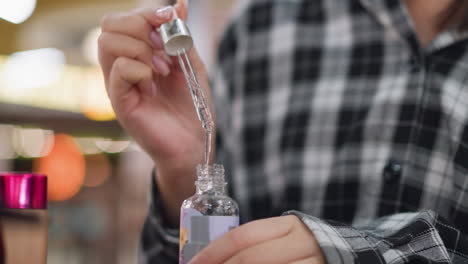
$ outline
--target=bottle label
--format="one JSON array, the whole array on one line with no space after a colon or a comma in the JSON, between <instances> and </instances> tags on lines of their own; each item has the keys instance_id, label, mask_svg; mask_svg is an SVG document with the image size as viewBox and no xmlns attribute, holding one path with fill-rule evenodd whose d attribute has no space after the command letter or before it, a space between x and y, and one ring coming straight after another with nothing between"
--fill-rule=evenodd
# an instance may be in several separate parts
<instances>
[{"instance_id":1,"label":"bottle label","mask_svg":"<svg viewBox=\"0 0 468 264\"><path fill-rule=\"evenodd\" d=\"M195 209L189 208L185 208L181 210L180 235L180 243L179 264L187 264L192 258L212 241L239 225L239 217L235 216L205 216Z\"/></svg>"}]
</instances>

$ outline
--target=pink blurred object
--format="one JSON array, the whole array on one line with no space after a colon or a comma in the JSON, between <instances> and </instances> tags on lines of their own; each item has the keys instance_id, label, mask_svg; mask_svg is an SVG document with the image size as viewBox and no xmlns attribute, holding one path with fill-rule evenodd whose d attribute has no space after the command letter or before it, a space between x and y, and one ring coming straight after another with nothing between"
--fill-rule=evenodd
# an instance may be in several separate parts
<instances>
[{"instance_id":1,"label":"pink blurred object","mask_svg":"<svg viewBox=\"0 0 468 264\"><path fill-rule=\"evenodd\" d=\"M47 209L47 178L44 174L28 173L0 173L0 209Z\"/></svg>"},{"instance_id":2,"label":"pink blurred object","mask_svg":"<svg viewBox=\"0 0 468 264\"><path fill-rule=\"evenodd\" d=\"M0 251L0 264L47 264L47 248L48 226L47 205L47 178L45 175L33 173L22 173L12 172L10 173L0 173L0 241L3 246Z\"/></svg>"}]
</instances>

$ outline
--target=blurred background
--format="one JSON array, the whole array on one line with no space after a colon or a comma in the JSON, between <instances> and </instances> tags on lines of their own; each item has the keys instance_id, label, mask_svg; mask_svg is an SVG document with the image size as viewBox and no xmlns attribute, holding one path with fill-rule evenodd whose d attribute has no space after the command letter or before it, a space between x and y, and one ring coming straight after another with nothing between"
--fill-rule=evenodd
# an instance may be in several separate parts
<instances>
[{"instance_id":1,"label":"blurred background","mask_svg":"<svg viewBox=\"0 0 468 264\"><path fill-rule=\"evenodd\" d=\"M163 0L1 0L0 5L0 171L33 171L45 173L49 176L49 212L50 216L48 264L100 263L136 263L139 234L147 212L149 185L152 163L146 155L125 133L117 123L106 95L103 81L97 59L97 39L100 32L99 24L103 15L110 12L129 10L138 7L165 4ZM213 66L213 57L220 34L235 4L236 0L190 0L189 22L197 47L209 68Z\"/></svg>"}]
</instances>

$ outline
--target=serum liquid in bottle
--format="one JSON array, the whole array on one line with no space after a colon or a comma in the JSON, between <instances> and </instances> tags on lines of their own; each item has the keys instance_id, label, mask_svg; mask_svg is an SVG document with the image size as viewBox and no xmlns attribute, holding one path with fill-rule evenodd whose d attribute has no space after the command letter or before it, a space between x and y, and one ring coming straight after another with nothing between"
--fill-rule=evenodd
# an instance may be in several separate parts
<instances>
[{"instance_id":1,"label":"serum liquid in bottle","mask_svg":"<svg viewBox=\"0 0 468 264\"><path fill-rule=\"evenodd\" d=\"M184 201L181 208L180 235L180 245L179 264L187 264L192 258L212 241L239 225L239 211L237 203L231 198L226 193L225 187L227 184L224 178L224 166L217 164L211 165L198 165L197 168L196 194Z\"/></svg>"}]
</instances>

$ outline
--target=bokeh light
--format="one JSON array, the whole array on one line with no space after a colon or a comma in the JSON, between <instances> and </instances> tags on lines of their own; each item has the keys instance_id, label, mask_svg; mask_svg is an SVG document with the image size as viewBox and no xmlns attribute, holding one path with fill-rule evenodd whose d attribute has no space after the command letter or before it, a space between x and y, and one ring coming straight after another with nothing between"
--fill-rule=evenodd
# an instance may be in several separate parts
<instances>
[{"instance_id":1,"label":"bokeh light","mask_svg":"<svg viewBox=\"0 0 468 264\"><path fill-rule=\"evenodd\" d=\"M131 142L127 140L119 140L115 141L110 139L102 139L97 141L96 140L96 145L101 151L109 153L117 153L125 151L130 145Z\"/></svg>"},{"instance_id":2,"label":"bokeh light","mask_svg":"<svg viewBox=\"0 0 468 264\"><path fill-rule=\"evenodd\" d=\"M107 121L115 119L115 114L113 110L104 85L104 79L99 68L93 68L91 69L87 69L85 73L82 87L80 87L81 94L80 95L80 104L81 112L88 118L92 120L99 121Z\"/></svg>"},{"instance_id":3,"label":"bokeh light","mask_svg":"<svg viewBox=\"0 0 468 264\"><path fill-rule=\"evenodd\" d=\"M108 179L111 174L111 165L108 157L102 153L98 153L100 154L88 155L85 157L86 163L86 172L85 176L84 185L90 187L96 187L104 183Z\"/></svg>"},{"instance_id":4,"label":"bokeh light","mask_svg":"<svg viewBox=\"0 0 468 264\"><path fill-rule=\"evenodd\" d=\"M4 0L0 2L0 18L1 18L12 23L17 24L21 23L28 19L33 13L36 6L36 0Z\"/></svg>"},{"instance_id":5,"label":"bokeh light","mask_svg":"<svg viewBox=\"0 0 468 264\"><path fill-rule=\"evenodd\" d=\"M56 134L54 140L54 145L48 155L39 159L35 160L34 165L35 171L48 175L48 197L49 201L63 201L69 199L79 192L84 181L85 171L85 160L76 143L72 137L64 134Z\"/></svg>"},{"instance_id":6,"label":"bokeh light","mask_svg":"<svg viewBox=\"0 0 468 264\"><path fill-rule=\"evenodd\" d=\"M101 138L87 137L75 137L75 140L79 146L79 147L83 154L87 155L91 155L101 153L101 150L96 146L96 142L100 140L101 140Z\"/></svg>"},{"instance_id":7,"label":"bokeh light","mask_svg":"<svg viewBox=\"0 0 468 264\"><path fill-rule=\"evenodd\" d=\"M5 63L2 76L5 80L6 84L4 88L12 97L23 97L34 91L34 89L50 85L57 82L60 78L64 70L65 62L65 56L63 52L54 48L45 48L43 49L31 50L19 52L12 54Z\"/></svg>"},{"instance_id":8,"label":"bokeh light","mask_svg":"<svg viewBox=\"0 0 468 264\"><path fill-rule=\"evenodd\" d=\"M15 127L11 125L7 125L1 124L3 125L0 125L0 159L11 159L16 158L16 153L13 142Z\"/></svg>"},{"instance_id":9,"label":"bokeh light","mask_svg":"<svg viewBox=\"0 0 468 264\"><path fill-rule=\"evenodd\" d=\"M101 29L100 27L96 27L92 29L86 34L85 40L84 38L82 45L82 49L83 55L86 59L91 65L99 65L98 54L98 40L99 36L101 33Z\"/></svg>"},{"instance_id":10,"label":"bokeh light","mask_svg":"<svg viewBox=\"0 0 468 264\"><path fill-rule=\"evenodd\" d=\"M14 129L14 146L16 150L16 153L24 157L31 158L36 158L45 156L50 153L54 143L54 133L52 130L48 130L37 128L20 128L18 127Z\"/></svg>"}]
</instances>

